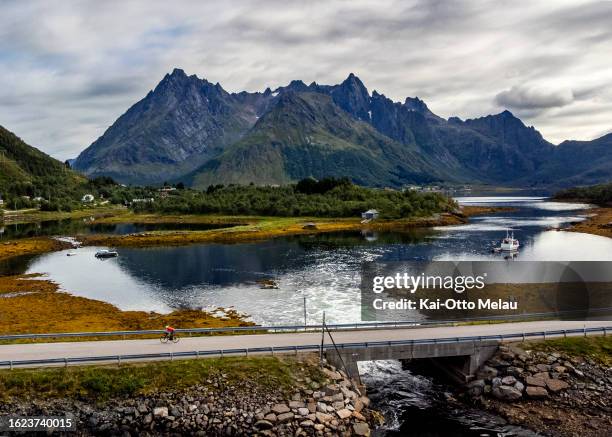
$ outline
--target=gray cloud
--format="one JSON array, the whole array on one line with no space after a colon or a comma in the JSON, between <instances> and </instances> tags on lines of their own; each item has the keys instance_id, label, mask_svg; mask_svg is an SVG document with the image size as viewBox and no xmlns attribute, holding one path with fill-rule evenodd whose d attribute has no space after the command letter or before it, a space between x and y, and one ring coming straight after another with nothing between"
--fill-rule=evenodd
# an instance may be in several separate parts
<instances>
[{"instance_id":1,"label":"gray cloud","mask_svg":"<svg viewBox=\"0 0 612 437\"><path fill-rule=\"evenodd\" d=\"M510 108L555 143L567 138L586 139L609 130L612 117L612 67L609 54L612 49L612 2L525 0L501 3L493 0L377 0L290 2L278 0L235 0L227 2L202 2L198 0L164 1L72 0L51 3L44 0L3 1L0 28L0 123L41 149L61 159L72 157L101 135L107 127L175 67L222 84L228 91L257 90L284 85L293 79L335 84L354 71L370 90L376 90L398 101L418 94L438 115L472 118Z\"/></svg>"},{"instance_id":2,"label":"gray cloud","mask_svg":"<svg viewBox=\"0 0 612 437\"><path fill-rule=\"evenodd\" d=\"M545 90L522 86L514 86L508 90L502 91L495 96L495 100L496 104L512 109L525 110L540 110L569 105L574 101L574 95L572 91L568 89L554 90Z\"/></svg>"}]
</instances>

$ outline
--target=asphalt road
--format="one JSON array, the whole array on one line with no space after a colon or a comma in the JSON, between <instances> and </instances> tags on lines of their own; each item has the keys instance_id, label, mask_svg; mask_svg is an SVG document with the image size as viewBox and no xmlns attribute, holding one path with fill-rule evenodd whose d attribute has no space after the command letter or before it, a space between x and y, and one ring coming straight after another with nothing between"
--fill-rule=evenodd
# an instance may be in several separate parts
<instances>
[{"instance_id":1,"label":"asphalt road","mask_svg":"<svg viewBox=\"0 0 612 437\"><path fill-rule=\"evenodd\" d=\"M223 349L295 346L320 344L322 334L314 332L303 333L295 333L194 337L181 337L180 343L162 344L156 339L66 342L0 345L0 361L14 361L38 359L128 355L133 354L153 354L167 352L212 351ZM420 339L438 339L455 337L480 336L561 330L580 329L584 327L608 327L612 331L612 322L599 321L538 321L532 322L413 328L339 331L332 334L337 344L346 343ZM326 335L326 343L330 342L330 338Z\"/></svg>"}]
</instances>

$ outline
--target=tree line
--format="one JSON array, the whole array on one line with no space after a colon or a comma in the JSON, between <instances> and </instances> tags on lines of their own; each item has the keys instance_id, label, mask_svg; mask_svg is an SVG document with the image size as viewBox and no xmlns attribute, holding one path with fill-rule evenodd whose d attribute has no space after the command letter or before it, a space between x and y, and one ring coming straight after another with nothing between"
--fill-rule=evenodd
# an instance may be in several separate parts
<instances>
[{"instance_id":1,"label":"tree line","mask_svg":"<svg viewBox=\"0 0 612 437\"><path fill-rule=\"evenodd\" d=\"M456 208L455 202L447 197L437 193L419 193L412 191L367 188L352 184L348 178L326 178L319 181L309 178L294 184L281 186L231 185L211 185L203 192L189 189L178 190L166 198L150 203L133 204L134 211L147 212L188 214L213 214L240 215L326 217L354 217L369 209L377 209L383 218L397 218L421 216L427 216L437 212L451 211Z\"/></svg>"}]
</instances>

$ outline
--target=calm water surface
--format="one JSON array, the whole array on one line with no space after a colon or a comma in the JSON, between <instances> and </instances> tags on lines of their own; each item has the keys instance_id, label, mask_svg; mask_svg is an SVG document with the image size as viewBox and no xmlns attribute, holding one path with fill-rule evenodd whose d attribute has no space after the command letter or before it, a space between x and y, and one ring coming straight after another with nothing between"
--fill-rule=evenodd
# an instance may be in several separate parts
<instances>
[{"instance_id":1,"label":"calm water surface","mask_svg":"<svg viewBox=\"0 0 612 437\"><path fill-rule=\"evenodd\" d=\"M3 240L41 236L71 235L104 234L123 235L154 231L187 230L207 230L233 226L230 224L200 224L178 223L134 223L106 224L96 223L89 219L78 220L66 219L64 220L54 220L35 223L11 224L0 225L0 241Z\"/></svg>"},{"instance_id":2,"label":"calm water surface","mask_svg":"<svg viewBox=\"0 0 612 437\"><path fill-rule=\"evenodd\" d=\"M282 238L256 243L226 245L216 244L150 248L118 248L119 258L100 260L93 256L99 247L86 247L74 251L78 256L66 257L66 251L48 254L25 261L27 272L45 272L64 289L76 294L109 302L125 310L149 310L166 312L176 308L232 307L251 316L255 322L266 324L303 323L303 297L306 296L308 319L312 322L319 320L324 310L329 322L359 322L359 278L361 264L366 261L447 260L468 260L505 259L491 251L510 228L523 245L516 259L523 260L612 260L612 239L592 235L551 230L585 219L587 205L551 202L541 198L523 197L458 198L462 204L512 206L516 210L472 218L468 224L400 233L349 232ZM281 286L279 290L260 290L257 280L275 278Z\"/></svg>"}]
</instances>

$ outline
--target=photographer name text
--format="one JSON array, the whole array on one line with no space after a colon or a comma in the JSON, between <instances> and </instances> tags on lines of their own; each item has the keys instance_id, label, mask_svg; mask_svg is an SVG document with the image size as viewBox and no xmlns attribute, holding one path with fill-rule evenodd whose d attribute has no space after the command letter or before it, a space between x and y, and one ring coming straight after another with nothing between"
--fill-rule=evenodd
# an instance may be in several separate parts
<instances>
[{"instance_id":1,"label":"photographer name text","mask_svg":"<svg viewBox=\"0 0 612 437\"><path fill-rule=\"evenodd\" d=\"M513 300L493 299L478 299L474 301L463 299L447 298L449 299L429 299L429 298L388 300L382 298L378 298L373 300L372 304L375 310L446 310L474 310L478 309L485 310L518 310L518 302Z\"/></svg>"}]
</instances>

